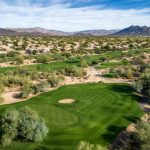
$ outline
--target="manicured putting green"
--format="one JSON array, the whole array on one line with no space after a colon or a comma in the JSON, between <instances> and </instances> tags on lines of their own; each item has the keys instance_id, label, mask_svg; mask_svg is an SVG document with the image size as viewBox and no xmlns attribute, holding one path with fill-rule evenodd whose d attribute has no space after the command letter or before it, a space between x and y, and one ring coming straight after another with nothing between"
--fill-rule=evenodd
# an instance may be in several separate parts
<instances>
[{"instance_id":1,"label":"manicured putting green","mask_svg":"<svg viewBox=\"0 0 150 150\"><path fill-rule=\"evenodd\" d=\"M66 86L62 87L57 90L49 92L33 98L27 101L10 105L0 106L0 114L7 109L17 108L16 109L24 106L28 106L35 110L45 119L50 131L48 135L42 143L26 143L14 142L11 146L4 148L1 147L0 149L5 150L73 150L80 140L85 140L96 144L100 144L105 147L110 144L118 133L123 129L131 122L142 116L143 112L139 107L138 102L137 104L138 97L134 95L132 89L129 85L125 84L106 84L100 83L96 84L92 83L93 84L83 84ZM59 101L63 99L73 99L77 101L71 104L60 104Z\"/></svg>"}]
</instances>

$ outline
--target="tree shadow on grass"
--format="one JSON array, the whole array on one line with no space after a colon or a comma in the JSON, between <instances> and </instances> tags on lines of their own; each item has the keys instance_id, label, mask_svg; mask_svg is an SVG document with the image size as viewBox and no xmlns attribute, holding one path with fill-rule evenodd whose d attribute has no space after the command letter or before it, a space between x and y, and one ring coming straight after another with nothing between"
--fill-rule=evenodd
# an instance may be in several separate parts
<instances>
[{"instance_id":1,"label":"tree shadow on grass","mask_svg":"<svg viewBox=\"0 0 150 150\"><path fill-rule=\"evenodd\" d=\"M43 146L39 146L33 150L51 150Z\"/></svg>"},{"instance_id":2,"label":"tree shadow on grass","mask_svg":"<svg viewBox=\"0 0 150 150\"><path fill-rule=\"evenodd\" d=\"M130 122L136 123L136 122L140 120L140 118L133 116L129 116L131 117L124 116L124 118Z\"/></svg>"},{"instance_id":3,"label":"tree shadow on grass","mask_svg":"<svg viewBox=\"0 0 150 150\"><path fill-rule=\"evenodd\" d=\"M133 88L127 84L114 84L110 86L109 89L113 91L118 92L129 93L133 92Z\"/></svg>"},{"instance_id":4,"label":"tree shadow on grass","mask_svg":"<svg viewBox=\"0 0 150 150\"><path fill-rule=\"evenodd\" d=\"M112 125L107 128L107 132L106 133L102 135L102 139L107 142L109 143L113 143L112 142L117 135L123 130L126 128L124 126L120 126Z\"/></svg>"},{"instance_id":5,"label":"tree shadow on grass","mask_svg":"<svg viewBox=\"0 0 150 150\"><path fill-rule=\"evenodd\" d=\"M114 84L110 86L109 89L110 90L116 92L120 92L122 95L126 96L130 96L134 99L139 102L141 99L142 98L138 95L134 93L134 89L130 86L127 84Z\"/></svg>"},{"instance_id":6,"label":"tree shadow on grass","mask_svg":"<svg viewBox=\"0 0 150 150\"><path fill-rule=\"evenodd\" d=\"M107 142L109 143L113 143L112 142L118 134L126 128L125 126L120 126L112 125L108 127L106 133L102 135L102 139ZM139 119L140 121L140 118L133 116L128 117L124 116L124 118L130 122L136 123Z\"/></svg>"}]
</instances>

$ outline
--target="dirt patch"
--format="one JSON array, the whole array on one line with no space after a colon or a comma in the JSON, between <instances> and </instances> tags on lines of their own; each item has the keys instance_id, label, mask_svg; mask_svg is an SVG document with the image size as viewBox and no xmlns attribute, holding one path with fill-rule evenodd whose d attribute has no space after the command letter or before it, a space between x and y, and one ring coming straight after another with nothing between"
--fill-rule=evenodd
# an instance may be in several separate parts
<instances>
[{"instance_id":1,"label":"dirt patch","mask_svg":"<svg viewBox=\"0 0 150 150\"><path fill-rule=\"evenodd\" d=\"M65 99L57 101L62 104L70 104L75 102L77 100L71 99Z\"/></svg>"},{"instance_id":2,"label":"dirt patch","mask_svg":"<svg viewBox=\"0 0 150 150\"><path fill-rule=\"evenodd\" d=\"M21 93L18 91L13 91L15 92L7 91L9 92L4 92L6 93L2 94L2 98L5 100L0 104L4 105L2 104L10 104L16 102L22 101L22 100L18 98L18 95Z\"/></svg>"}]
</instances>

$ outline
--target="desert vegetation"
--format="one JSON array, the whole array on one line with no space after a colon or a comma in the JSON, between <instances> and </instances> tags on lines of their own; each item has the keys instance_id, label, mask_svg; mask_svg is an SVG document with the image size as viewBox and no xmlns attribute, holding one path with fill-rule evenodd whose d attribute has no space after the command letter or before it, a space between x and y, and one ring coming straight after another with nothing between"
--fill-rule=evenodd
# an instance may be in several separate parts
<instances>
[{"instance_id":1,"label":"desert vegetation","mask_svg":"<svg viewBox=\"0 0 150 150\"><path fill-rule=\"evenodd\" d=\"M1 114L0 125L1 132L0 139L0 149L5 150L15 150L22 147L30 150L37 149L55 149L70 150L74 149L81 150L106 150L112 148L111 144L118 134L128 126L135 119L136 131L130 137L132 137L132 144L123 145L122 149L115 147L118 150L130 150L129 147L133 147L138 144L138 150L147 150L149 147L149 143L147 143L149 136L149 122L138 121L145 111L149 111L150 83L150 37L72 37L42 37L0 36L0 100L1 104L0 109L0 116ZM72 100L72 103L67 103L62 100ZM141 101L146 99L146 106Z\"/></svg>"}]
</instances>

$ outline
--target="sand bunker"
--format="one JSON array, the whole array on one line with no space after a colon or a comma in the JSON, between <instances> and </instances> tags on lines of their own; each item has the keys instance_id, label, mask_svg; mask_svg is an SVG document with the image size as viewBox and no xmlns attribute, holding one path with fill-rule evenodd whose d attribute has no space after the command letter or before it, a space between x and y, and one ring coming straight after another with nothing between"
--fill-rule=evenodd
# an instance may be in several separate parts
<instances>
[{"instance_id":1,"label":"sand bunker","mask_svg":"<svg viewBox=\"0 0 150 150\"><path fill-rule=\"evenodd\" d=\"M59 103L64 104L70 104L75 102L77 100L71 99L62 99L64 100L60 100Z\"/></svg>"}]
</instances>

